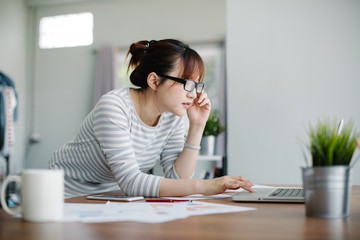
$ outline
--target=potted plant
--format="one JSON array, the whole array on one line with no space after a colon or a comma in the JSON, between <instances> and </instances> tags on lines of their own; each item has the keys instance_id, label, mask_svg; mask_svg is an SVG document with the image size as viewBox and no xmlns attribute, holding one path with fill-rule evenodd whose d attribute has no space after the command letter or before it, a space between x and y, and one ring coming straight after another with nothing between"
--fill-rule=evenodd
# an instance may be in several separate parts
<instances>
[{"instance_id":1,"label":"potted plant","mask_svg":"<svg viewBox=\"0 0 360 240\"><path fill-rule=\"evenodd\" d=\"M302 168L302 174L303 180L306 211L306 216L329 218L347 217L349 214L349 202L351 190L351 182L352 168L356 161L352 158L358 145L360 149L360 133L355 130L354 125L351 121L346 124L341 120L339 124L334 120L324 119L326 120L319 121L315 127L310 125L309 132L310 145L307 146L312 158L312 166Z\"/></svg>"},{"instance_id":2,"label":"potted plant","mask_svg":"<svg viewBox=\"0 0 360 240\"><path fill-rule=\"evenodd\" d=\"M216 137L224 131L225 131L225 127L221 124L219 114L219 112L213 109L210 113L204 129L203 136L201 142L201 154L204 155L215 155Z\"/></svg>"}]
</instances>

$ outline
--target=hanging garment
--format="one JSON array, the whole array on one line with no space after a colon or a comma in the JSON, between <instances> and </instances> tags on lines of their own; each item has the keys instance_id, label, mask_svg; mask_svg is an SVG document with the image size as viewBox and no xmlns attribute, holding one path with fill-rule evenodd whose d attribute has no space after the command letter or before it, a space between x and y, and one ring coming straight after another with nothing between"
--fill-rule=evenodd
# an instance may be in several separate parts
<instances>
[{"instance_id":1,"label":"hanging garment","mask_svg":"<svg viewBox=\"0 0 360 240\"><path fill-rule=\"evenodd\" d=\"M0 72L0 151L1 155L5 156L9 156L9 147L13 145L15 141L14 123L17 119L17 94L15 90L15 85L13 81L7 76L4 73Z\"/></svg>"}]
</instances>

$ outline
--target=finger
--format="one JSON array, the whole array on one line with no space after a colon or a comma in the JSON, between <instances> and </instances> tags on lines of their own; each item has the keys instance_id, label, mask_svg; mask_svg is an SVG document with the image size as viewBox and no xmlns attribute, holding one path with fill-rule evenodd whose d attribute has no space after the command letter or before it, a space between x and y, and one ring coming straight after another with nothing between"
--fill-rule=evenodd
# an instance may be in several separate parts
<instances>
[{"instance_id":1,"label":"finger","mask_svg":"<svg viewBox=\"0 0 360 240\"><path fill-rule=\"evenodd\" d=\"M203 91L204 92L199 93L197 103L200 104L204 101L204 99L208 98L207 97L207 93Z\"/></svg>"},{"instance_id":2,"label":"finger","mask_svg":"<svg viewBox=\"0 0 360 240\"><path fill-rule=\"evenodd\" d=\"M230 189L235 190L241 188L242 188L250 192L256 192L256 190L251 186L247 185L242 182L235 182L231 183L227 183L226 185L226 189Z\"/></svg>"},{"instance_id":3,"label":"finger","mask_svg":"<svg viewBox=\"0 0 360 240\"><path fill-rule=\"evenodd\" d=\"M241 186L241 182L236 180L229 180L231 181L227 181L225 184L226 189L239 189Z\"/></svg>"},{"instance_id":4,"label":"finger","mask_svg":"<svg viewBox=\"0 0 360 240\"><path fill-rule=\"evenodd\" d=\"M241 187L246 190L250 192L256 192L256 190L252 187L255 185L251 184L242 182Z\"/></svg>"},{"instance_id":5,"label":"finger","mask_svg":"<svg viewBox=\"0 0 360 240\"><path fill-rule=\"evenodd\" d=\"M210 110L211 108L211 106L210 101L204 100L206 101L204 101L198 105L200 108L205 108L203 109Z\"/></svg>"},{"instance_id":6,"label":"finger","mask_svg":"<svg viewBox=\"0 0 360 240\"><path fill-rule=\"evenodd\" d=\"M194 102L192 106L196 106L202 109L209 110L210 112L211 108L211 104L210 100L205 100L201 103L197 103L197 102L198 101Z\"/></svg>"},{"instance_id":7,"label":"finger","mask_svg":"<svg viewBox=\"0 0 360 240\"><path fill-rule=\"evenodd\" d=\"M210 104L210 100L207 98L205 98L200 104L201 107L205 106Z\"/></svg>"},{"instance_id":8,"label":"finger","mask_svg":"<svg viewBox=\"0 0 360 240\"><path fill-rule=\"evenodd\" d=\"M252 182L244 177L240 176L234 176L233 178L240 182L240 184L242 188L251 192L255 192L256 190L252 188L255 185Z\"/></svg>"},{"instance_id":9,"label":"finger","mask_svg":"<svg viewBox=\"0 0 360 240\"><path fill-rule=\"evenodd\" d=\"M244 187L244 189L248 191L253 193L257 191L251 186L249 187Z\"/></svg>"}]
</instances>

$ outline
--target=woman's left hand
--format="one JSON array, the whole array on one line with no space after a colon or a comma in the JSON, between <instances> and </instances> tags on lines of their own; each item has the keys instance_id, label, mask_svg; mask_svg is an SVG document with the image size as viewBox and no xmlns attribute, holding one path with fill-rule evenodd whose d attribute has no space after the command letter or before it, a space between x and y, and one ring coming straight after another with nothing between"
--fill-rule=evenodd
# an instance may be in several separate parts
<instances>
[{"instance_id":1,"label":"woman's left hand","mask_svg":"<svg viewBox=\"0 0 360 240\"><path fill-rule=\"evenodd\" d=\"M192 106L187 110L188 117L191 125L192 124L193 124L201 126L205 126L207 120L209 116L211 108L211 102L206 92L202 92L197 94L197 98L195 98L195 99Z\"/></svg>"}]
</instances>

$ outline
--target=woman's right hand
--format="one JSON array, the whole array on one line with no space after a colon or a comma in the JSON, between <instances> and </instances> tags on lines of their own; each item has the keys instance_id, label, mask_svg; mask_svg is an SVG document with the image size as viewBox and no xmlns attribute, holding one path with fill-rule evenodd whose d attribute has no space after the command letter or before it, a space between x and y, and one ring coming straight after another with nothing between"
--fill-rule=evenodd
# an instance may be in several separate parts
<instances>
[{"instance_id":1,"label":"woman's right hand","mask_svg":"<svg viewBox=\"0 0 360 240\"><path fill-rule=\"evenodd\" d=\"M241 176L225 176L221 177L208 180L203 180L202 193L204 195L211 195L224 193L227 189L235 189L242 188L250 192L255 192L255 189L252 188L254 185L251 181Z\"/></svg>"}]
</instances>

